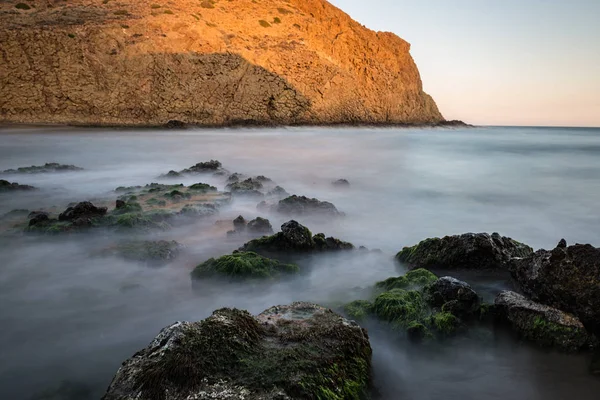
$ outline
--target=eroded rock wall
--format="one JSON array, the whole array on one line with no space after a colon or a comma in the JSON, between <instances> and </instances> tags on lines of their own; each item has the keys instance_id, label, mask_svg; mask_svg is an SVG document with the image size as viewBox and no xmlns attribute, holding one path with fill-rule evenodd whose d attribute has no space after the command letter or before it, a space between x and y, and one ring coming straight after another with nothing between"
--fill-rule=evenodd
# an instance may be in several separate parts
<instances>
[{"instance_id":1,"label":"eroded rock wall","mask_svg":"<svg viewBox=\"0 0 600 400\"><path fill-rule=\"evenodd\" d=\"M174 120L204 125L219 125L243 122L287 124L306 123L437 123L444 120L432 98L423 92L419 72L409 52L410 44L392 34L370 31L324 0L269 1L265 0L209 1L178 0L162 4L136 0L131 2L74 0L67 3L62 1L35 2L36 7L25 10L16 8L16 2L3 2L0 6L0 121L23 123L71 123L111 125L155 125Z\"/></svg>"}]
</instances>

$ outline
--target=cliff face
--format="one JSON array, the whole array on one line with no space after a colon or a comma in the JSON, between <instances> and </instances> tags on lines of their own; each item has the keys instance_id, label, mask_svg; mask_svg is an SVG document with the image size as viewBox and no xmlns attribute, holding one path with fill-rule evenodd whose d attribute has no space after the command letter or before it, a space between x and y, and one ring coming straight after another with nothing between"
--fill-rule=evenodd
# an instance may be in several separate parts
<instances>
[{"instance_id":1,"label":"cliff face","mask_svg":"<svg viewBox=\"0 0 600 400\"><path fill-rule=\"evenodd\" d=\"M8 1L0 3L0 122L156 125L172 120L205 125L215 125L245 122L288 124L301 123L436 123L444 120L433 99L423 91L418 69L409 53L410 45L393 34L370 31L324 0L173 0L160 2L105 0L30 0L27 4Z\"/></svg>"}]
</instances>

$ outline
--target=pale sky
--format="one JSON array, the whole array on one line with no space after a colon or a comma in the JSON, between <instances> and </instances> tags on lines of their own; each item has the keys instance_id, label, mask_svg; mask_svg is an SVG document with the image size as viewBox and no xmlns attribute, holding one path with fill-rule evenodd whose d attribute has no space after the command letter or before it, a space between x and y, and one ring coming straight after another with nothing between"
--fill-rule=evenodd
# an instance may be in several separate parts
<instances>
[{"instance_id":1,"label":"pale sky","mask_svg":"<svg viewBox=\"0 0 600 400\"><path fill-rule=\"evenodd\" d=\"M370 29L394 32L412 44L411 53L419 68L426 92L433 96L446 119L460 119L473 124L504 125L600 126L600 0L329 0Z\"/></svg>"}]
</instances>

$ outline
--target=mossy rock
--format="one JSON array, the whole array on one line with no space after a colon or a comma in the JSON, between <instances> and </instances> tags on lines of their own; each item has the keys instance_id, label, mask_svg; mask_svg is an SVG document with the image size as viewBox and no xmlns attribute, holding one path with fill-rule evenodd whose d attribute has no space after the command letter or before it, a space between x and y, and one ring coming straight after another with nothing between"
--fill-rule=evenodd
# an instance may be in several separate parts
<instances>
[{"instance_id":1,"label":"mossy rock","mask_svg":"<svg viewBox=\"0 0 600 400\"><path fill-rule=\"evenodd\" d=\"M273 279L285 275L295 274L299 272L299 268L295 265L291 264L286 264L259 255L253 252L234 252L233 254L220 257L216 259L212 258L199 265L191 273L193 279L199 279L215 277L221 277L234 280L255 279Z\"/></svg>"},{"instance_id":2,"label":"mossy rock","mask_svg":"<svg viewBox=\"0 0 600 400\"><path fill-rule=\"evenodd\" d=\"M120 215L130 213L136 213L144 211L142 207L138 202L134 201L130 201L126 202L122 201L117 201L117 208L115 208L112 212L111 210L111 214L116 215Z\"/></svg>"},{"instance_id":3,"label":"mossy rock","mask_svg":"<svg viewBox=\"0 0 600 400\"><path fill-rule=\"evenodd\" d=\"M373 305L370 301L364 300L357 300L352 302L345 305L344 310L345 314L349 316L349 317L358 321L362 321L366 319L372 312Z\"/></svg>"},{"instance_id":4,"label":"mossy rock","mask_svg":"<svg viewBox=\"0 0 600 400\"><path fill-rule=\"evenodd\" d=\"M272 307L254 318L247 312L234 309L216 310L210 318L196 323L178 322L162 330L150 345L125 362L119 369L103 399L108 400L123 400L137 398L151 400L172 400L222 398L224 394L231 399L298 399L359 400L368 398L371 372L371 349L366 332L357 325L322 307L307 303L295 303L289 306Z\"/></svg>"},{"instance_id":5,"label":"mossy rock","mask_svg":"<svg viewBox=\"0 0 600 400\"><path fill-rule=\"evenodd\" d=\"M206 193L212 192L216 192L217 188L208 184L202 183L197 183L190 186L189 189L190 190L197 192Z\"/></svg>"},{"instance_id":6,"label":"mossy rock","mask_svg":"<svg viewBox=\"0 0 600 400\"><path fill-rule=\"evenodd\" d=\"M406 328L413 323L424 319L428 313L422 294L418 291L414 290L409 291L401 289L393 289L377 296L374 301L372 309L374 314L381 319L385 321L390 322L399 327Z\"/></svg>"},{"instance_id":7,"label":"mossy rock","mask_svg":"<svg viewBox=\"0 0 600 400\"><path fill-rule=\"evenodd\" d=\"M436 275L425 269L419 269L410 271L404 276L389 278L383 281L375 283L376 288L385 290L386 291L394 289L400 289L421 288L436 281L438 279Z\"/></svg>"},{"instance_id":8,"label":"mossy rock","mask_svg":"<svg viewBox=\"0 0 600 400\"><path fill-rule=\"evenodd\" d=\"M136 212L119 215L115 220L111 221L109 225L119 228L126 229L136 229L149 230L153 229L166 230L170 228L169 224L165 220L166 214L163 218L162 213L134 213Z\"/></svg>"},{"instance_id":9,"label":"mossy rock","mask_svg":"<svg viewBox=\"0 0 600 400\"><path fill-rule=\"evenodd\" d=\"M573 315L551 307L534 302L515 292L506 291L499 294L495 300L496 312L501 319L507 322L519 336L542 347L549 347L568 352L572 352L592 347L598 344L597 338L587 332L581 321Z\"/></svg>"},{"instance_id":10,"label":"mossy rock","mask_svg":"<svg viewBox=\"0 0 600 400\"><path fill-rule=\"evenodd\" d=\"M405 247L396 255L396 259L401 263L406 265L412 269L421 268L430 269L434 268L451 269L501 269L508 270L514 257L525 257L533 253L532 248L510 238L501 236L497 233L489 234L485 233L467 234L427 239L412 247Z\"/></svg>"},{"instance_id":11,"label":"mossy rock","mask_svg":"<svg viewBox=\"0 0 600 400\"><path fill-rule=\"evenodd\" d=\"M273 235L251 240L239 249L241 251L252 251L263 255L288 258L296 254L346 250L351 250L355 248L351 243L345 242L335 238L325 238L325 234L320 234L313 236L310 230L306 227L293 220L285 223L281 226L281 231Z\"/></svg>"},{"instance_id":12,"label":"mossy rock","mask_svg":"<svg viewBox=\"0 0 600 400\"><path fill-rule=\"evenodd\" d=\"M191 194L187 192L183 192L179 190L173 190L169 192L164 194L164 196L171 199L172 200L176 200L184 198L187 199L191 198Z\"/></svg>"},{"instance_id":13,"label":"mossy rock","mask_svg":"<svg viewBox=\"0 0 600 400\"><path fill-rule=\"evenodd\" d=\"M434 313L430 318L430 325L439 333L443 335L449 335L453 334L457 331L461 324L461 320L454 315L448 312L442 311L443 312Z\"/></svg>"}]
</instances>

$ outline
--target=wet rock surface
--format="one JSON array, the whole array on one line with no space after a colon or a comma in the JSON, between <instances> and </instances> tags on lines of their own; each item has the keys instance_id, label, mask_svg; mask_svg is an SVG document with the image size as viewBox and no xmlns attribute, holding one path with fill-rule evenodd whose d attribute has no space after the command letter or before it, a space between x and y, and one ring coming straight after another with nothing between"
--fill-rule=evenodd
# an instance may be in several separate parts
<instances>
[{"instance_id":1,"label":"wet rock surface","mask_svg":"<svg viewBox=\"0 0 600 400\"><path fill-rule=\"evenodd\" d=\"M527 257L533 253L533 249L528 246L507 237L503 237L496 233L490 235L486 233L468 233L466 234L427 239L412 247L405 247L396 255L396 259L410 268L473 269L487 269L508 270L512 261L516 258Z\"/></svg>"},{"instance_id":2,"label":"wet rock surface","mask_svg":"<svg viewBox=\"0 0 600 400\"><path fill-rule=\"evenodd\" d=\"M36 188L32 186L28 185L25 185L14 182L10 182L5 180L0 180L0 193L5 192L27 191L36 190Z\"/></svg>"},{"instance_id":3,"label":"wet rock surface","mask_svg":"<svg viewBox=\"0 0 600 400\"><path fill-rule=\"evenodd\" d=\"M326 392L330 399L367 399L370 381L371 349L366 331L356 324L323 307L307 303L293 303L292 305L273 307L254 317L245 311L225 308L215 311L211 317L199 322L178 322L162 330L148 346L122 364L102 400L157 399L183 400L196 399L298 399L321 398Z\"/></svg>"},{"instance_id":4,"label":"wet rock surface","mask_svg":"<svg viewBox=\"0 0 600 400\"><path fill-rule=\"evenodd\" d=\"M425 286L424 293L426 302L433 307L438 307L458 317L466 317L476 312L479 308L480 304L480 300L476 292L467 283L454 278L446 276L439 279Z\"/></svg>"},{"instance_id":5,"label":"wet rock surface","mask_svg":"<svg viewBox=\"0 0 600 400\"><path fill-rule=\"evenodd\" d=\"M595 337L588 333L579 319L573 315L562 311L530 300L515 292L506 291L499 294L495 301L496 313L510 323L513 330L525 339L541 346L554 348L566 351L575 351L588 348L597 343Z\"/></svg>"},{"instance_id":6,"label":"wet rock surface","mask_svg":"<svg viewBox=\"0 0 600 400\"><path fill-rule=\"evenodd\" d=\"M562 240L554 250L540 250L523 259L518 260L510 270L513 278L523 292L534 300L574 314L579 317L585 326L596 334L600 334L600 249L588 244L578 244L567 247L566 241Z\"/></svg>"},{"instance_id":7,"label":"wet rock surface","mask_svg":"<svg viewBox=\"0 0 600 400\"><path fill-rule=\"evenodd\" d=\"M292 195L281 200L277 204L271 205L266 204L262 205L262 209L270 209L271 211L286 215L293 215L300 216L309 215L332 216L342 216L344 213L339 212L336 207L331 202L321 201L315 198L310 198L303 196Z\"/></svg>"},{"instance_id":8,"label":"wet rock surface","mask_svg":"<svg viewBox=\"0 0 600 400\"><path fill-rule=\"evenodd\" d=\"M250 241L240 248L241 251L253 251L260 254L271 255L280 255L288 253L305 253L325 251L351 250L355 247L350 243L333 238L326 238L324 234L320 234L313 236L310 230L296 221L292 220L285 223L281 226L281 231L272 236L268 236Z\"/></svg>"}]
</instances>

